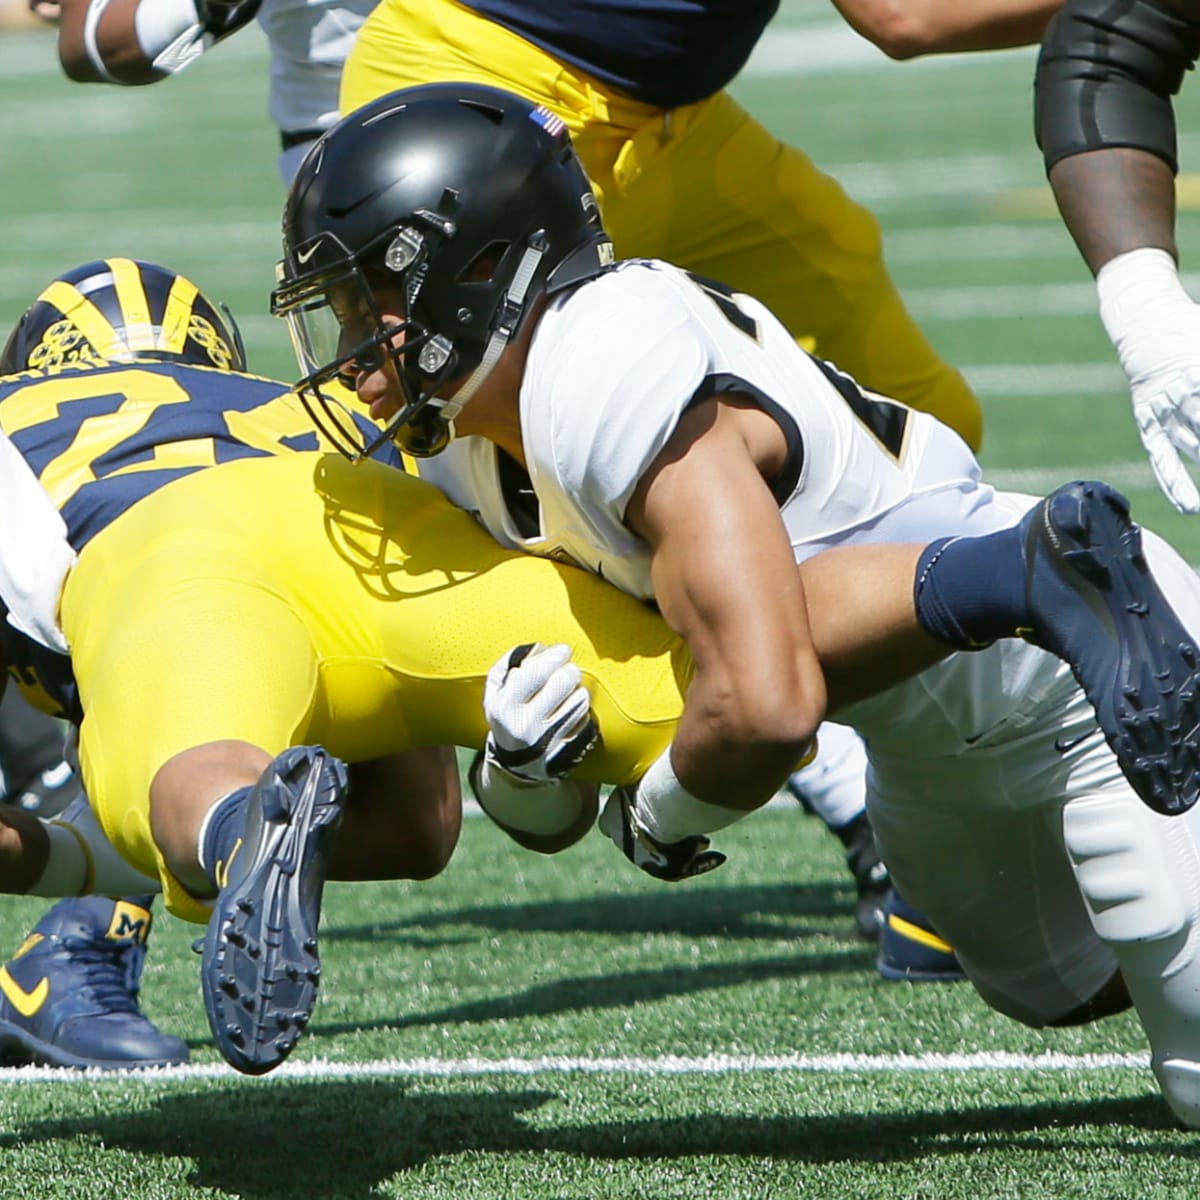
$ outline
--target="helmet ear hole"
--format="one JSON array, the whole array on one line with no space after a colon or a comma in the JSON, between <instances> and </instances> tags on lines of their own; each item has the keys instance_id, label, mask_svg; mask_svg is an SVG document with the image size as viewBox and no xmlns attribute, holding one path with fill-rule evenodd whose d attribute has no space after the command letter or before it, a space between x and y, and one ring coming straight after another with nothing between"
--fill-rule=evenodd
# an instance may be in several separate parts
<instances>
[{"instance_id":1,"label":"helmet ear hole","mask_svg":"<svg viewBox=\"0 0 1200 1200\"><path fill-rule=\"evenodd\" d=\"M500 263L512 243L497 240L487 244L460 272L456 281L463 283L480 283L487 284L492 282Z\"/></svg>"}]
</instances>

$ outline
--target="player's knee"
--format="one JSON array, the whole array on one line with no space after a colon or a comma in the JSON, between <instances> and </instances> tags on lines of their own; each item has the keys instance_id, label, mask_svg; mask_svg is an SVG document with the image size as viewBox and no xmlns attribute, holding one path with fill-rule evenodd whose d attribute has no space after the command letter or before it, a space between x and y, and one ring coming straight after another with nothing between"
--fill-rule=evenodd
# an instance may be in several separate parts
<instances>
[{"instance_id":1,"label":"player's knee","mask_svg":"<svg viewBox=\"0 0 1200 1200\"><path fill-rule=\"evenodd\" d=\"M1182 826L1173 831L1167 823L1172 819L1157 817L1128 794L1089 797L1069 802L1063 810L1064 839L1080 890L1099 936L1114 949L1166 944L1181 949L1197 913L1196 879L1180 878L1174 834L1185 832Z\"/></svg>"},{"instance_id":2,"label":"player's knee","mask_svg":"<svg viewBox=\"0 0 1200 1200\"><path fill-rule=\"evenodd\" d=\"M429 879L439 874L449 862L458 841L460 822L439 811L430 820L416 824L410 831L411 835L408 847L409 863L409 877L419 881Z\"/></svg>"},{"instance_id":3,"label":"player's knee","mask_svg":"<svg viewBox=\"0 0 1200 1200\"><path fill-rule=\"evenodd\" d=\"M1062 1014L1046 1021L1045 1025L1052 1027L1069 1027L1087 1024L1127 1010L1133 1004L1128 989L1120 972L1116 972L1090 997Z\"/></svg>"}]
</instances>

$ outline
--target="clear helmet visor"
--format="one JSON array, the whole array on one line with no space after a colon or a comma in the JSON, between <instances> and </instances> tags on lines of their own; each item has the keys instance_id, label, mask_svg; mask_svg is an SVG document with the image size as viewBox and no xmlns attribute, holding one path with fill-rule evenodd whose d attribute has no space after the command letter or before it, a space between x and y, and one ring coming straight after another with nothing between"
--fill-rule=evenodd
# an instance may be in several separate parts
<instances>
[{"instance_id":1,"label":"clear helmet visor","mask_svg":"<svg viewBox=\"0 0 1200 1200\"><path fill-rule=\"evenodd\" d=\"M355 263L340 262L326 271L314 272L288 283L285 263L276 268L281 281L272 295L272 312L286 321L303 377L294 389L319 429L336 448L352 459L369 456L386 441L393 441L401 451L421 456L439 452L453 436L452 430L436 417L440 404L423 386L415 371L445 366L450 346L413 321L385 322L367 280ZM397 412L371 436L363 437L363 411L354 394L356 372L387 369L389 364L402 399Z\"/></svg>"}]
</instances>

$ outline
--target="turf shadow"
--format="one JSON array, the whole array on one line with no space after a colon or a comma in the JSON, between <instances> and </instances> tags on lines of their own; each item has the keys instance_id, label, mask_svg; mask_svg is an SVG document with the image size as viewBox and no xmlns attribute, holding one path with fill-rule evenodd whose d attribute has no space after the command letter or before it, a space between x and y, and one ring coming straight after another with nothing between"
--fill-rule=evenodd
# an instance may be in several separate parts
<instances>
[{"instance_id":1,"label":"turf shadow","mask_svg":"<svg viewBox=\"0 0 1200 1200\"><path fill-rule=\"evenodd\" d=\"M814 1163L897 1163L1007 1149L1035 1155L1061 1155L1068 1139L1143 1157L1200 1158L1191 1135L1176 1131L1157 1096L1093 1102L1077 1101L820 1116L757 1117L718 1111L675 1118L586 1123L564 1128L541 1128L531 1114L551 1103L570 1100L570 1083L547 1090L497 1088L483 1095L431 1091L399 1078L362 1081L263 1082L189 1094L159 1094L143 1109L93 1117L32 1122L0 1135L0 1149L82 1140L140 1155L191 1159L195 1164L189 1183L244 1200L292 1200L299 1195L331 1200L370 1200L383 1182L433 1160L480 1154L561 1154L609 1163L720 1158ZM1143 1131L1134 1146L1127 1137L1130 1126ZM835 1086L863 1086L860 1079Z\"/></svg>"},{"instance_id":2,"label":"turf shadow","mask_svg":"<svg viewBox=\"0 0 1200 1200\"><path fill-rule=\"evenodd\" d=\"M698 937L716 936L733 940L778 939L791 933L796 937L833 936L851 938L850 888L831 884L778 884L743 886L656 887L652 892L633 894L599 893L587 896L520 903L509 898L490 904L421 912L402 919L355 926L332 923L322 927L322 937L328 941L376 942L403 939L416 933L424 938L437 929L463 924L496 932L587 932L621 935L662 933ZM796 924L789 932L788 921Z\"/></svg>"}]
</instances>

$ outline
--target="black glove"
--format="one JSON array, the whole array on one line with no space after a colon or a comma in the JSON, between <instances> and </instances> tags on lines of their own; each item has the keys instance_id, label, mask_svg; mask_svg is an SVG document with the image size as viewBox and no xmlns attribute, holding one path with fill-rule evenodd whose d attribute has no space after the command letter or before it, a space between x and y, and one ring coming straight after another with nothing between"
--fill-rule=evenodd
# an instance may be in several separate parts
<instances>
[{"instance_id":1,"label":"black glove","mask_svg":"<svg viewBox=\"0 0 1200 1200\"><path fill-rule=\"evenodd\" d=\"M262 0L196 0L198 17L204 32L211 35L215 42L235 32L250 22L257 15Z\"/></svg>"},{"instance_id":2,"label":"black glove","mask_svg":"<svg viewBox=\"0 0 1200 1200\"><path fill-rule=\"evenodd\" d=\"M628 788L617 788L610 795L598 823L601 832L616 844L628 860L652 877L669 882L677 882L715 870L727 860L724 854L710 848L710 839L702 835L691 836L676 842L664 843L653 838L638 825L633 813L632 790Z\"/></svg>"}]
</instances>

